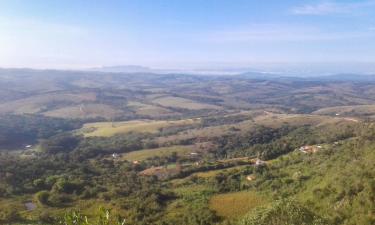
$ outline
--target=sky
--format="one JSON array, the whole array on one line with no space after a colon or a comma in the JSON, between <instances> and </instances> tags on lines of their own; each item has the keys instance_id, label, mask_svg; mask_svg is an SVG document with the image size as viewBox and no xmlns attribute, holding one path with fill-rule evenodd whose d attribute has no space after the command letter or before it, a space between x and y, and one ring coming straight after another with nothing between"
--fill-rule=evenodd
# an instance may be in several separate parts
<instances>
[{"instance_id":1,"label":"sky","mask_svg":"<svg viewBox=\"0 0 375 225\"><path fill-rule=\"evenodd\" d=\"M263 1L257 0L124 0L120 1L112 0L0 0L0 67L21 67L71 69L121 65L140 65L158 68L227 67L254 67L262 65L315 65L330 64L345 68L349 66L366 68L375 61L375 0L342 0L338 1L272 0Z\"/></svg>"}]
</instances>

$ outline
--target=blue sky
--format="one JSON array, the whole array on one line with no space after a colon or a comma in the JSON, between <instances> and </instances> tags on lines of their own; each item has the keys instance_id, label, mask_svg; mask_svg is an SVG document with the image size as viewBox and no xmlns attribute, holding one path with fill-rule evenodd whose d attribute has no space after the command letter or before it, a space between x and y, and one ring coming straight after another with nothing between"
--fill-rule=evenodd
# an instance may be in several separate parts
<instances>
[{"instance_id":1,"label":"blue sky","mask_svg":"<svg viewBox=\"0 0 375 225\"><path fill-rule=\"evenodd\" d=\"M207 67L220 65L233 66L251 66L280 63L358 63L375 62L375 0L306 1L300 0L184 0L125 0L121 1L69 0L60 1L56 0L0 0L0 67L71 68L84 68L89 67L132 64L156 67Z\"/></svg>"}]
</instances>

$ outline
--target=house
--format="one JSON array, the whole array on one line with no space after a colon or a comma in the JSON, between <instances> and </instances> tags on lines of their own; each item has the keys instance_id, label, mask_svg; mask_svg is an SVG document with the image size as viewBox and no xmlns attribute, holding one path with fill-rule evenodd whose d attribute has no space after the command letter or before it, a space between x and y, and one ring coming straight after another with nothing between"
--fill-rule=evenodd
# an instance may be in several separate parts
<instances>
[{"instance_id":1,"label":"house","mask_svg":"<svg viewBox=\"0 0 375 225\"><path fill-rule=\"evenodd\" d=\"M317 146L311 146L305 145L307 146L303 146L299 148L299 152L300 151L304 153L314 153L318 151L318 150L322 148L323 147L319 145Z\"/></svg>"},{"instance_id":2,"label":"house","mask_svg":"<svg viewBox=\"0 0 375 225\"><path fill-rule=\"evenodd\" d=\"M256 167L257 166L265 165L266 163L266 162L259 159L257 159L255 163Z\"/></svg>"},{"instance_id":3,"label":"house","mask_svg":"<svg viewBox=\"0 0 375 225\"><path fill-rule=\"evenodd\" d=\"M251 181L255 180L256 179L255 175L248 175L247 177L246 175L246 180Z\"/></svg>"}]
</instances>

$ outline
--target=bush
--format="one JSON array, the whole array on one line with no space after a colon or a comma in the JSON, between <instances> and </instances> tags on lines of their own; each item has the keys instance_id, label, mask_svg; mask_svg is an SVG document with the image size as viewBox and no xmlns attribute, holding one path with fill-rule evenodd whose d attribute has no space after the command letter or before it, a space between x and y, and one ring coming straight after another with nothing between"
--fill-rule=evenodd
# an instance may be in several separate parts
<instances>
[{"instance_id":1,"label":"bush","mask_svg":"<svg viewBox=\"0 0 375 225\"><path fill-rule=\"evenodd\" d=\"M48 200L50 196L50 193L47 191L41 191L35 194L35 198L38 203L42 205L47 205L49 204L49 200Z\"/></svg>"},{"instance_id":2,"label":"bush","mask_svg":"<svg viewBox=\"0 0 375 225\"><path fill-rule=\"evenodd\" d=\"M18 214L18 210L14 207L10 205L6 206L8 207L4 207L0 209L0 222L4 222L0 224L11 222L12 222L16 221L20 219L20 215Z\"/></svg>"}]
</instances>

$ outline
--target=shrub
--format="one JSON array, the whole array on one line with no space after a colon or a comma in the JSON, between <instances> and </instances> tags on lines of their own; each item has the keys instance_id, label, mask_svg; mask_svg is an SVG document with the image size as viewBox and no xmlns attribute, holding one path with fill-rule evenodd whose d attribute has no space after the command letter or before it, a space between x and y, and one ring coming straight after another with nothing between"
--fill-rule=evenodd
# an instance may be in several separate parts
<instances>
[{"instance_id":1,"label":"shrub","mask_svg":"<svg viewBox=\"0 0 375 225\"><path fill-rule=\"evenodd\" d=\"M50 193L47 191L41 191L35 194L35 198L38 203L42 205L48 205L49 201L48 200L50 196Z\"/></svg>"},{"instance_id":2,"label":"shrub","mask_svg":"<svg viewBox=\"0 0 375 225\"><path fill-rule=\"evenodd\" d=\"M2 207L0 210L0 222L9 223L7 222L12 222L16 221L20 219L20 215L18 214L18 210L14 207L10 205L6 207ZM0 223L1 224L3 224L4 223Z\"/></svg>"}]
</instances>

